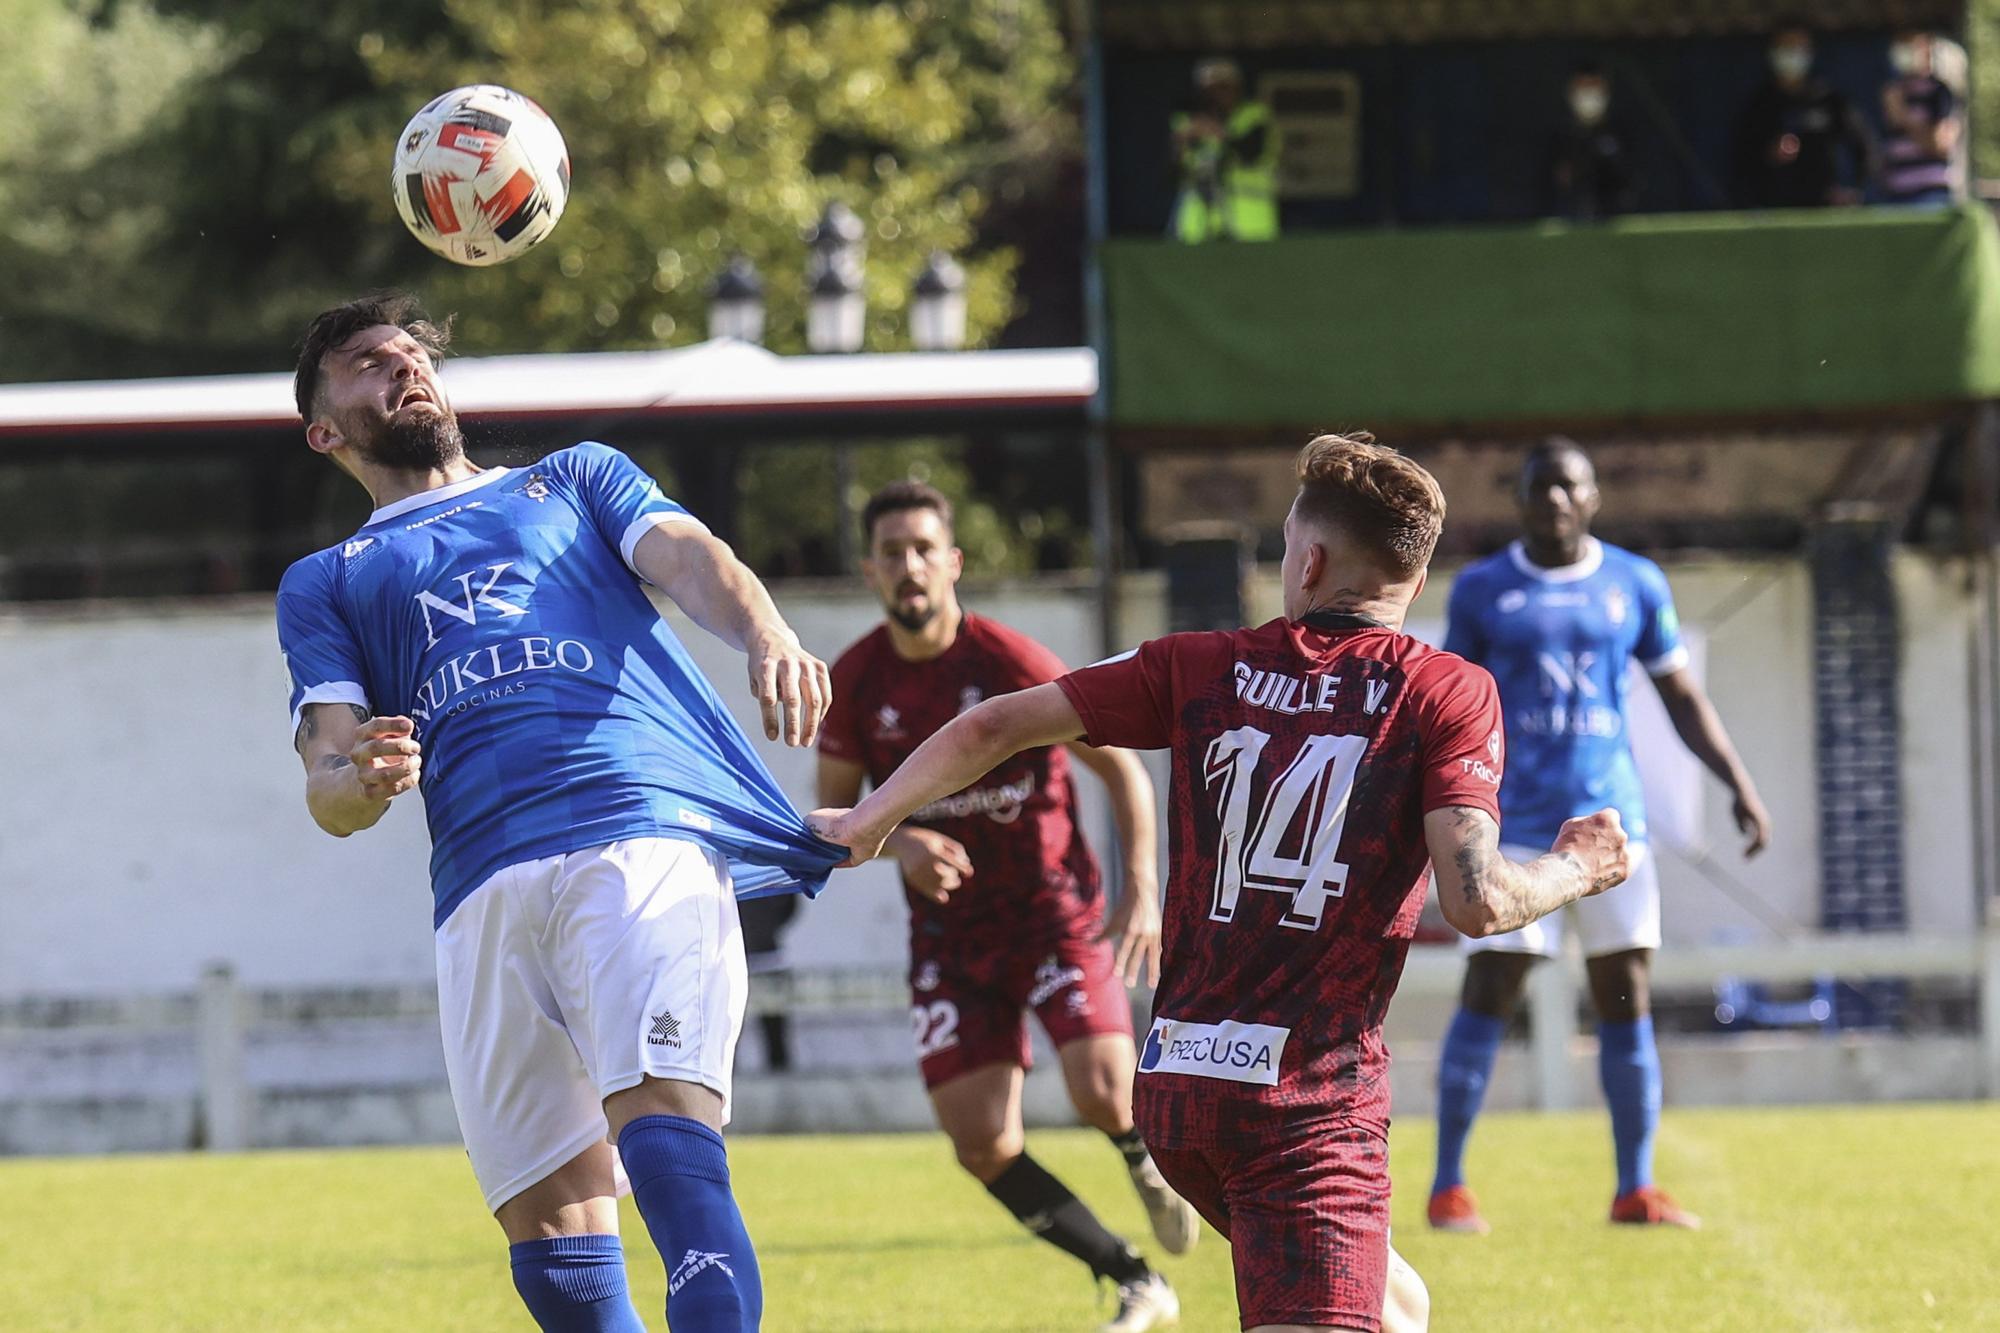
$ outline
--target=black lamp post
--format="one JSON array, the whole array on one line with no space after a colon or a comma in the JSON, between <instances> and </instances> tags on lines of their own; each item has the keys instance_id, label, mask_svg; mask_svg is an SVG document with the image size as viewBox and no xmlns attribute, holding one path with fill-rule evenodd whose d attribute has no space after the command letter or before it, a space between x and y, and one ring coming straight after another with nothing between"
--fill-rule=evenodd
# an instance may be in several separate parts
<instances>
[{"instance_id":1,"label":"black lamp post","mask_svg":"<svg viewBox=\"0 0 2000 1333\"><path fill-rule=\"evenodd\" d=\"M754 264L746 256L738 255L731 259L709 288L708 324L710 337L734 339L753 344L761 344L765 325L766 311L761 278Z\"/></svg>"},{"instance_id":2,"label":"black lamp post","mask_svg":"<svg viewBox=\"0 0 2000 1333\"><path fill-rule=\"evenodd\" d=\"M865 227L850 207L836 200L827 206L818 223L805 234L809 252L805 273L808 301L806 334L809 349L817 353L849 353L861 350L865 337L866 305L862 279L865 256Z\"/></svg>"},{"instance_id":3,"label":"black lamp post","mask_svg":"<svg viewBox=\"0 0 2000 1333\"><path fill-rule=\"evenodd\" d=\"M964 346L966 323L966 285L963 268L942 251L933 251L913 285L909 313L911 339L918 351L958 351Z\"/></svg>"}]
</instances>

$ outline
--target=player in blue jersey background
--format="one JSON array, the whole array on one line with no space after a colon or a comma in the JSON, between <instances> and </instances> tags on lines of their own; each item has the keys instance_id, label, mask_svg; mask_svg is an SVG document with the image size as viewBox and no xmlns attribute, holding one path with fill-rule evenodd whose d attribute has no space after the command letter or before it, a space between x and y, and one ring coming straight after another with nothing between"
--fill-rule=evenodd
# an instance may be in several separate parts
<instances>
[{"instance_id":1,"label":"player in blue jersey background","mask_svg":"<svg viewBox=\"0 0 2000 1333\"><path fill-rule=\"evenodd\" d=\"M448 335L403 294L381 294L323 312L307 330L294 383L308 444L358 480L377 508L350 540L296 562L279 586L278 621L310 814L326 832L343 837L376 824L394 798L420 788L430 829L440 1008L448 1077L474 1175L510 1244L513 1283L543 1330L643 1330L627 1292L615 1197L629 1187L669 1273L668 1317L676 1332L756 1329L763 1302L755 1255L732 1194L722 1135L747 984L736 897L818 890L845 852L815 840L647 596L642 581L658 587L699 625L743 651L768 738L811 747L832 691L826 666L804 650L750 570L620 452L585 442L520 470L472 465L436 370Z\"/></svg>"},{"instance_id":2,"label":"player in blue jersey background","mask_svg":"<svg viewBox=\"0 0 2000 1333\"><path fill-rule=\"evenodd\" d=\"M1729 788L1748 857L1766 845L1770 822L1751 778L1691 669L1665 575L1654 562L1590 536L1600 499L1591 460L1573 441L1553 439L1533 449L1522 470L1519 497L1524 539L1462 571L1450 592L1446 648L1488 669L1498 684L1506 725L1507 766L1500 795L1502 841L1513 860L1550 846L1564 820L1608 806L1618 809L1632 842L1632 873L1623 885L1510 934L1463 942L1469 956L1460 1007L1446 1035L1439 1070L1437 1168L1427 1214L1438 1229L1482 1233L1489 1229L1463 1176L1463 1154L1504 1034L1530 968L1543 957L1559 957L1566 927L1577 929L1599 1020L1601 1082L1610 1110L1618 1178L1610 1215L1615 1223L1699 1225L1652 1181L1652 1146L1660 1111L1661 1079L1650 1013L1649 964L1661 941L1658 872L1646 849L1648 833L1639 778L1629 743L1628 694L1634 661L1649 675L1682 742Z\"/></svg>"}]
</instances>

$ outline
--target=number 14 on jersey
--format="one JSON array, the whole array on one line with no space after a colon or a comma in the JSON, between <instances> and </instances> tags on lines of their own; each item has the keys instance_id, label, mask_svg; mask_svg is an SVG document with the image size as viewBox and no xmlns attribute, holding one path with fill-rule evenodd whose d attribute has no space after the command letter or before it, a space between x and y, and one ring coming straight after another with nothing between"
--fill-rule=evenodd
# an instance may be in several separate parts
<instances>
[{"instance_id":1,"label":"number 14 on jersey","mask_svg":"<svg viewBox=\"0 0 2000 1333\"><path fill-rule=\"evenodd\" d=\"M1204 762L1204 782L1216 805L1220 826L1211 920L1232 922L1244 887L1286 894L1293 900L1279 923L1288 928L1311 931L1319 927L1329 898L1344 896L1349 867L1337 859L1351 795L1370 738L1356 735L1314 735L1307 738L1289 764L1270 783L1259 809L1251 809L1255 773L1271 736L1248 725L1224 732L1211 743Z\"/></svg>"}]
</instances>

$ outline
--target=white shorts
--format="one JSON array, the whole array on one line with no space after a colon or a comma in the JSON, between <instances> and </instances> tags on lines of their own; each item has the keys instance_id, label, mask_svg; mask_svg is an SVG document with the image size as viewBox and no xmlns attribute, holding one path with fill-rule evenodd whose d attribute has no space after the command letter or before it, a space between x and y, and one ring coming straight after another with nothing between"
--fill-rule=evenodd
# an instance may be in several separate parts
<instances>
[{"instance_id":1,"label":"white shorts","mask_svg":"<svg viewBox=\"0 0 2000 1333\"><path fill-rule=\"evenodd\" d=\"M727 1120L733 1056L748 997L745 958L727 860L698 843L680 839L636 839L506 867L464 899L436 933L440 1017L449 1083L471 1165L489 1207L494 1209L609 1136L601 1101L648 1075L700 1084L722 1094Z\"/></svg>"},{"instance_id":2,"label":"white shorts","mask_svg":"<svg viewBox=\"0 0 2000 1333\"><path fill-rule=\"evenodd\" d=\"M1516 931L1480 939L1460 938L1462 953L1489 951L1526 953L1555 958L1562 952L1566 918L1573 920L1585 958L1638 949L1657 949L1661 942L1660 894L1656 866L1645 845L1633 845L1629 850L1632 868L1627 880L1607 892L1575 902ZM1524 863L1546 854L1547 850L1504 844L1499 851L1510 860Z\"/></svg>"}]
</instances>

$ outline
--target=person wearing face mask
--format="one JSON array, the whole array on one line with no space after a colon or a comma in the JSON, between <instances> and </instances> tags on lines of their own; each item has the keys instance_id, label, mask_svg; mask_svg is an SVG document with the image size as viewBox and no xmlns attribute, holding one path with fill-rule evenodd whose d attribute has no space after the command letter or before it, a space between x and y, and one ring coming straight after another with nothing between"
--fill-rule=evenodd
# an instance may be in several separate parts
<instances>
[{"instance_id":1,"label":"person wearing face mask","mask_svg":"<svg viewBox=\"0 0 2000 1333\"><path fill-rule=\"evenodd\" d=\"M1567 87L1567 115L1552 141L1547 176L1547 215L1577 221L1596 220L1631 211L1637 186L1621 133L1609 120L1611 85L1603 68L1595 62L1583 62L1574 68Z\"/></svg>"},{"instance_id":2,"label":"person wearing face mask","mask_svg":"<svg viewBox=\"0 0 2000 1333\"><path fill-rule=\"evenodd\" d=\"M1743 108L1736 127L1735 170L1738 205L1751 208L1822 207L1860 202L1862 185L1875 174L1875 149L1867 129L1847 98L1813 73L1813 39L1804 25L1788 24L1775 31L1768 54L1772 75Z\"/></svg>"},{"instance_id":3,"label":"person wearing face mask","mask_svg":"<svg viewBox=\"0 0 2000 1333\"><path fill-rule=\"evenodd\" d=\"M1244 97L1244 76L1234 60L1213 57L1199 62L1193 74L1200 107L1192 113L1178 114L1172 120L1172 145L1178 176L1178 191L1169 233L1189 245L1220 240L1269 241L1279 236L1277 173L1280 150L1279 130L1266 103Z\"/></svg>"},{"instance_id":4,"label":"person wearing face mask","mask_svg":"<svg viewBox=\"0 0 2000 1333\"><path fill-rule=\"evenodd\" d=\"M1883 193L1886 202L1908 205L1948 205L1962 196L1954 157L1964 126L1956 94L1934 73L1932 36L1928 32L1904 31L1893 39L1889 54L1896 76L1883 90L1884 121L1888 130L1884 151Z\"/></svg>"}]
</instances>

